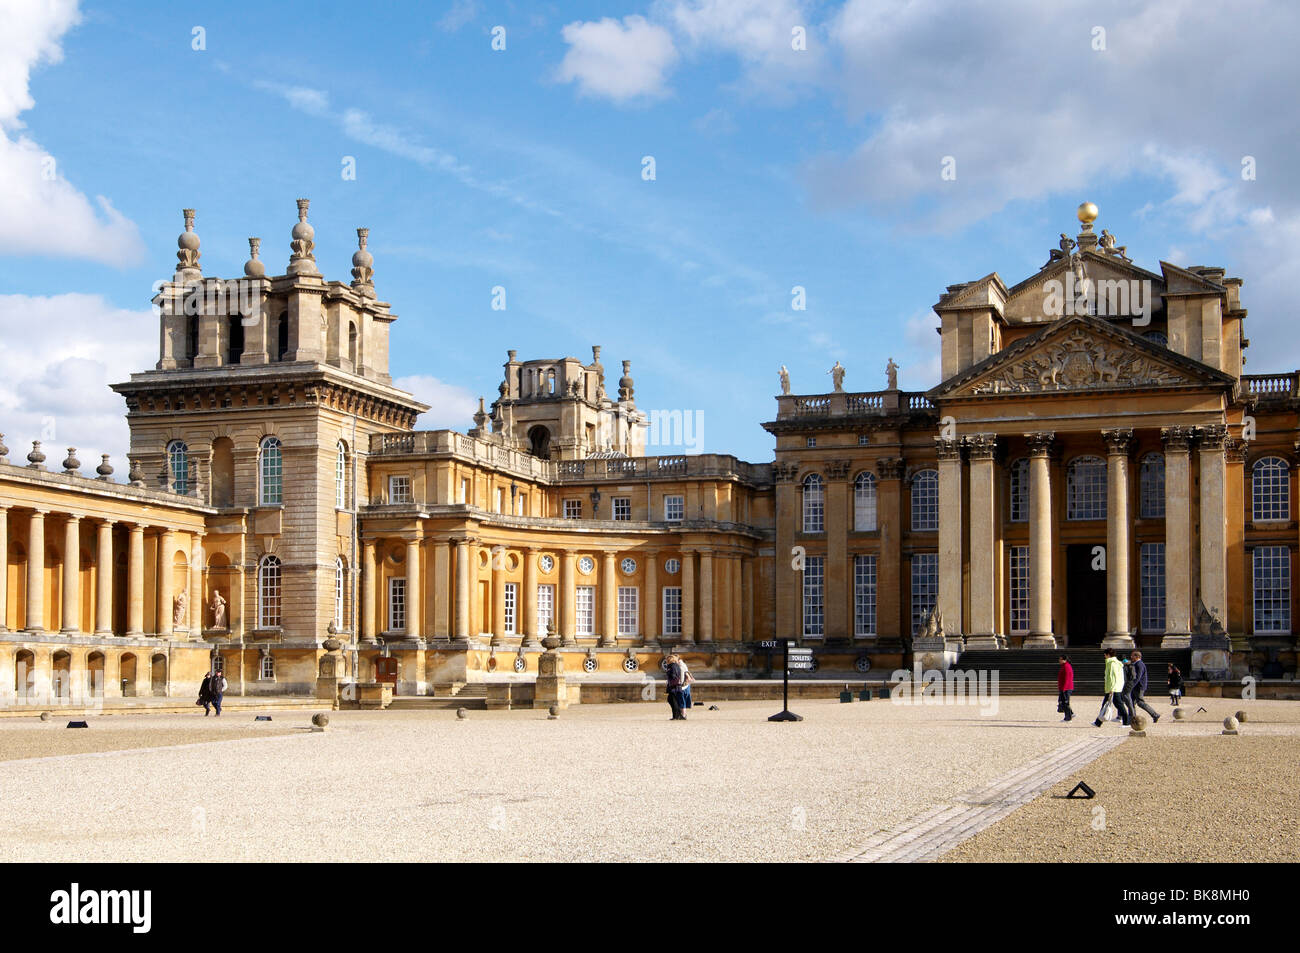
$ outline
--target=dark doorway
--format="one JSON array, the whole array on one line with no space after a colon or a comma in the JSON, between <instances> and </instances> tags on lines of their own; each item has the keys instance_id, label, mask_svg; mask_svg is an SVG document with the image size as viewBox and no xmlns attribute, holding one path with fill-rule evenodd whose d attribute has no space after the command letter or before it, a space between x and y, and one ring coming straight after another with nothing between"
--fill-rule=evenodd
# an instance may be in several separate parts
<instances>
[{"instance_id":1,"label":"dark doorway","mask_svg":"<svg viewBox=\"0 0 1300 953\"><path fill-rule=\"evenodd\" d=\"M1077 544L1067 546L1067 641L1070 646L1099 645L1105 636L1107 600L1107 574L1105 568L1092 568L1099 557L1093 551L1102 548L1097 544Z\"/></svg>"},{"instance_id":2,"label":"dark doorway","mask_svg":"<svg viewBox=\"0 0 1300 953\"><path fill-rule=\"evenodd\" d=\"M532 455L542 459L549 459L550 455L549 447L550 439L549 429L538 424L529 430L528 434Z\"/></svg>"}]
</instances>

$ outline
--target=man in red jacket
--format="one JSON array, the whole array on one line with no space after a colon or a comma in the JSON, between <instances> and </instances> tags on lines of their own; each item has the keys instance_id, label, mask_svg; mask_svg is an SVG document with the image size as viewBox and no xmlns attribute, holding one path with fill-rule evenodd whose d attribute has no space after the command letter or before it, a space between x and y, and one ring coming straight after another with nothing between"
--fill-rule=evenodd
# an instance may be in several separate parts
<instances>
[{"instance_id":1,"label":"man in red jacket","mask_svg":"<svg viewBox=\"0 0 1300 953\"><path fill-rule=\"evenodd\" d=\"M1063 721L1067 722L1073 719L1074 715L1070 703L1070 696L1074 688L1074 673L1068 655L1061 654L1059 658L1058 679L1058 711L1064 714Z\"/></svg>"}]
</instances>

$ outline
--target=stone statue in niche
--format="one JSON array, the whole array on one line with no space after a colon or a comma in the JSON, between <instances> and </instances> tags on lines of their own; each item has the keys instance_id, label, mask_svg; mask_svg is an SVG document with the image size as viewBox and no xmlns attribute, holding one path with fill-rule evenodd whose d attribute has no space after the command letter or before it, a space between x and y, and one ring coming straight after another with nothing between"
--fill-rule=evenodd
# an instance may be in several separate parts
<instances>
[{"instance_id":1,"label":"stone statue in niche","mask_svg":"<svg viewBox=\"0 0 1300 953\"><path fill-rule=\"evenodd\" d=\"M219 591L214 591L212 597L211 608L213 616L213 629L224 630L228 628L227 617L227 605L225 600Z\"/></svg>"},{"instance_id":2,"label":"stone statue in niche","mask_svg":"<svg viewBox=\"0 0 1300 953\"><path fill-rule=\"evenodd\" d=\"M186 591L182 588L174 598L173 613L173 625L178 626L185 624L188 613L188 597Z\"/></svg>"}]
</instances>

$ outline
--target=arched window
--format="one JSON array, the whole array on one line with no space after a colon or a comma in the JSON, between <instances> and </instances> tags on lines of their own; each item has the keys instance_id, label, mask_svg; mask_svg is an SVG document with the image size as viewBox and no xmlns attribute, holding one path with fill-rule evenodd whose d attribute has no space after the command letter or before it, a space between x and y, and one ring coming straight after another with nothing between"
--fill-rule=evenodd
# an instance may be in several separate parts
<instances>
[{"instance_id":1,"label":"arched window","mask_svg":"<svg viewBox=\"0 0 1300 953\"><path fill-rule=\"evenodd\" d=\"M877 527L877 511L876 478L874 474L864 471L855 478L854 487L854 528L858 531L875 531Z\"/></svg>"},{"instance_id":2,"label":"arched window","mask_svg":"<svg viewBox=\"0 0 1300 953\"><path fill-rule=\"evenodd\" d=\"M803 533L819 533L824 531L824 488L823 481L820 475L814 473L808 475L803 482Z\"/></svg>"},{"instance_id":3,"label":"arched window","mask_svg":"<svg viewBox=\"0 0 1300 953\"><path fill-rule=\"evenodd\" d=\"M259 458L259 499L261 505L277 505L282 503L282 480L283 476L281 443L275 436L268 436L261 440Z\"/></svg>"},{"instance_id":4,"label":"arched window","mask_svg":"<svg viewBox=\"0 0 1300 953\"><path fill-rule=\"evenodd\" d=\"M244 350L244 337L243 316L238 313L229 317L228 332L228 346L225 364L230 365L239 364Z\"/></svg>"},{"instance_id":5,"label":"arched window","mask_svg":"<svg viewBox=\"0 0 1300 953\"><path fill-rule=\"evenodd\" d=\"M338 441L337 448L335 473L336 489L336 508L347 509L347 447L343 441Z\"/></svg>"},{"instance_id":6,"label":"arched window","mask_svg":"<svg viewBox=\"0 0 1300 953\"><path fill-rule=\"evenodd\" d=\"M278 557L266 554L260 561L258 571L258 628L276 628L281 626L281 563Z\"/></svg>"},{"instance_id":7,"label":"arched window","mask_svg":"<svg viewBox=\"0 0 1300 953\"><path fill-rule=\"evenodd\" d=\"M1105 460L1096 456L1083 456L1072 461L1067 468L1067 520L1098 520L1107 518L1107 465Z\"/></svg>"},{"instance_id":8,"label":"arched window","mask_svg":"<svg viewBox=\"0 0 1300 953\"><path fill-rule=\"evenodd\" d=\"M342 631L344 626L345 585L346 573L344 558L340 556L336 558L334 588L334 626L336 631Z\"/></svg>"},{"instance_id":9,"label":"arched window","mask_svg":"<svg viewBox=\"0 0 1300 953\"><path fill-rule=\"evenodd\" d=\"M938 471L933 469L925 469L914 474L911 483L911 528L915 531L938 530L939 524Z\"/></svg>"},{"instance_id":10,"label":"arched window","mask_svg":"<svg viewBox=\"0 0 1300 953\"><path fill-rule=\"evenodd\" d=\"M275 668L274 657L268 653L261 658L260 669L260 678L263 680L274 680L275 676Z\"/></svg>"},{"instance_id":11,"label":"arched window","mask_svg":"<svg viewBox=\"0 0 1300 953\"><path fill-rule=\"evenodd\" d=\"M1252 521L1273 521L1288 520L1290 516L1289 489L1289 465L1282 458L1271 456L1258 459L1252 467Z\"/></svg>"},{"instance_id":12,"label":"arched window","mask_svg":"<svg viewBox=\"0 0 1300 953\"><path fill-rule=\"evenodd\" d=\"M1027 522L1029 515L1030 487L1029 459L1021 458L1013 463L1010 470L1010 485L1009 516L1010 522Z\"/></svg>"},{"instance_id":13,"label":"arched window","mask_svg":"<svg viewBox=\"0 0 1300 953\"><path fill-rule=\"evenodd\" d=\"M174 492L182 495L188 493L189 485L188 450L186 443L179 440L172 440L167 447L168 463L171 476L171 487Z\"/></svg>"},{"instance_id":14,"label":"arched window","mask_svg":"<svg viewBox=\"0 0 1300 953\"><path fill-rule=\"evenodd\" d=\"M358 334L356 324L350 321L349 326L348 351L348 358L352 366L353 371L356 372L357 356L357 346Z\"/></svg>"},{"instance_id":15,"label":"arched window","mask_svg":"<svg viewBox=\"0 0 1300 953\"><path fill-rule=\"evenodd\" d=\"M1144 518L1165 518L1165 459L1162 453L1151 453L1142 458L1139 473L1139 517Z\"/></svg>"},{"instance_id":16,"label":"arched window","mask_svg":"<svg viewBox=\"0 0 1300 953\"><path fill-rule=\"evenodd\" d=\"M289 319L287 312L281 314L277 323L277 335L276 360L281 361L286 360L289 349Z\"/></svg>"}]
</instances>

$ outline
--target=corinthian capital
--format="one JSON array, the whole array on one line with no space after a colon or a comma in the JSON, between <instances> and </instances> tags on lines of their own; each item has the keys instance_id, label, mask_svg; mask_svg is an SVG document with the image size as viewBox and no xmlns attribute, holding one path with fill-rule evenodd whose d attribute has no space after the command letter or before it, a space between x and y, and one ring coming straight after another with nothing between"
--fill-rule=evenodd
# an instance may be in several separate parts
<instances>
[{"instance_id":1,"label":"corinthian capital","mask_svg":"<svg viewBox=\"0 0 1300 953\"><path fill-rule=\"evenodd\" d=\"M1109 455L1128 455L1133 439L1133 429L1123 429L1102 430L1102 436L1107 446Z\"/></svg>"}]
</instances>

